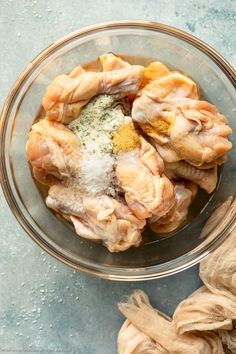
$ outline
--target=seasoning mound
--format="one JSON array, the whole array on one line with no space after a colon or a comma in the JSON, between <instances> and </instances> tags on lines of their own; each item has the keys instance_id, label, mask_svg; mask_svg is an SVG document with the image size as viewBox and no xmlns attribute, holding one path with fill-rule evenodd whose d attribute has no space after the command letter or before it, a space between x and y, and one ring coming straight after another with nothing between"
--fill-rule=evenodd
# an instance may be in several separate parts
<instances>
[{"instance_id":1,"label":"seasoning mound","mask_svg":"<svg viewBox=\"0 0 236 354\"><path fill-rule=\"evenodd\" d=\"M118 188L115 176L115 157L113 153L113 136L126 119L124 115L130 115L130 106L127 99L119 97L121 95L99 95L92 99L81 111L77 119L70 123L68 127L79 137L83 148L83 158L82 156L80 178L79 182L81 190L85 193L95 195L104 193L113 196L117 194Z\"/></svg>"},{"instance_id":2,"label":"seasoning mound","mask_svg":"<svg viewBox=\"0 0 236 354\"><path fill-rule=\"evenodd\" d=\"M128 151L137 147L140 146L140 138L137 132L133 123L128 123L130 124L124 124L119 128L115 134L113 139L114 145L114 152L116 153Z\"/></svg>"}]
</instances>

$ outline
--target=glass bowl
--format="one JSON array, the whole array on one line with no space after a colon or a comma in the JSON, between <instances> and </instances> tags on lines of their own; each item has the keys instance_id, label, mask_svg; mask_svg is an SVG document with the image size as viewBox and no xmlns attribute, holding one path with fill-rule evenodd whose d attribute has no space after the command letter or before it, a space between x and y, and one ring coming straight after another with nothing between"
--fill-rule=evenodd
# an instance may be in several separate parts
<instances>
[{"instance_id":1,"label":"glass bowl","mask_svg":"<svg viewBox=\"0 0 236 354\"><path fill-rule=\"evenodd\" d=\"M57 74L70 72L75 66L93 61L101 54L108 52L129 56L132 62L139 63L142 56L142 64L146 64L154 60L159 60L170 66L184 71L200 85L203 95L211 102L217 105L228 118L235 135L236 127L236 96L235 92L236 82L235 72L225 59L206 44L191 35L177 29L159 24L142 21L118 21L91 26L70 34L51 45L34 59L21 74L7 97L2 113L1 130L1 182L4 194L11 209L18 221L35 242L50 254L71 267L104 278L116 280L141 280L158 278L178 272L197 263L225 239L235 226L236 210L234 200L235 196L236 166L236 145L234 145L226 163L221 169L219 182L216 190L202 209L197 205L199 197L194 203L198 211L184 227L170 237L151 241L137 248L116 254L111 254L100 244L78 237L70 226L61 220L47 208L33 180L26 158L25 147L29 130L38 112L47 85Z\"/></svg>"}]
</instances>

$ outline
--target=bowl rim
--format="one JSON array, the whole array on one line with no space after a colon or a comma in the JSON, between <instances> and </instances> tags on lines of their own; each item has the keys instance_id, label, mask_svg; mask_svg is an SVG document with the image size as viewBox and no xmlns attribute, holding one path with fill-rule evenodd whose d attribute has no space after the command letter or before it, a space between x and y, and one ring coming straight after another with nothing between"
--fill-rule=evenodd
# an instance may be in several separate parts
<instances>
[{"instance_id":1,"label":"bowl rim","mask_svg":"<svg viewBox=\"0 0 236 354\"><path fill-rule=\"evenodd\" d=\"M13 85L5 101L0 118L0 140L1 144L0 149L0 180L2 189L7 202L15 217L22 227L37 244L52 256L69 266L73 268L105 279L125 281L137 281L155 279L171 275L186 269L198 263L222 243L236 226L235 217L233 219L224 231L209 243L206 248L197 255L188 253L169 262L164 263L163 265L169 264L169 268L164 271L162 265L156 265L144 268L129 269L123 268L119 268L114 272L114 268L110 265L108 269L99 269L94 266L89 267L82 264L76 264L61 253L48 244L37 235L34 229L23 216L12 193L6 172L5 159L5 134L11 109L22 86L27 79L34 71L49 55L55 52L66 43L70 42L77 38L81 38L97 32L110 29L131 28L146 30L162 33L173 36L195 47L209 57L221 70L236 89L236 73L234 69L223 56L210 46L201 40L191 34L177 28L159 23L140 20L123 20L121 21L111 21L84 27L76 31L72 32L56 41L42 51L27 65ZM174 268L170 265L178 260L179 262ZM184 262L183 257L187 259ZM189 258L185 257L189 254Z\"/></svg>"}]
</instances>

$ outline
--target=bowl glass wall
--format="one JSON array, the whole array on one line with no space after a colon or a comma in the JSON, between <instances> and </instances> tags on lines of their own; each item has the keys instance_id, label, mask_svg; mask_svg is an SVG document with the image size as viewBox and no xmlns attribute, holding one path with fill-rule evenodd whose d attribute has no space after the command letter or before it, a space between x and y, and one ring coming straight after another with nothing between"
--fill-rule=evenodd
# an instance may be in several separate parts
<instances>
[{"instance_id":1,"label":"bowl glass wall","mask_svg":"<svg viewBox=\"0 0 236 354\"><path fill-rule=\"evenodd\" d=\"M1 158L2 186L9 205L20 223L33 239L51 254L75 268L107 278L123 280L139 280L155 278L172 274L196 263L221 243L233 228L235 223L234 203L236 174L236 146L234 145L226 163L221 169L220 179L217 189L203 209L196 198L193 209L197 210L197 215L192 214L191 221L171 237L157 241L153 240L136 249L131 249L123 253L111 254L101 245L78 237L70 226L55 216L45 205L31 175L31 172L26 159L25 147L29 130L38 111L46 88L56 75L70 72L75 66L85 64L94 60L100 55L107 52L129 56L132 62L146 64L155 60L163 61L167 66L184 71L200 85L203 96L216 105L229 120L234 132L236 131L236 115L235 74L230 66L216 53L210 48L190 35L166 26L142 22L120 22L94 26L70 35L52 45L32 62L21 75L9 95L2 114ZM226 201L223 206L203 231L205 224L214 211Z\"/></svg>"}]
</instances>

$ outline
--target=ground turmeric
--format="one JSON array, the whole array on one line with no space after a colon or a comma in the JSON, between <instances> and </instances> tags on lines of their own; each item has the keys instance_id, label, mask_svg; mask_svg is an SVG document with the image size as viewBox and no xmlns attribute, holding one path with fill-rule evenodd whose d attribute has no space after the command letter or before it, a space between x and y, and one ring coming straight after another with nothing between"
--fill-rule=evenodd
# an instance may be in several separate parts
<instances>
[{"instance_id":1,"label":"ground turmeric","mask_svg":"<svg viewBox=\"0 0 236 354\"><path fill-rule=\"evenodd\" d=\"M117 153L121 152L128 151L137 147L140 145L140 139L139 135L135 129L135 127L133 123L128 123L130 124L124 124L118 129L113 138L114 148L114 152Z\"/></svg>"},{"instance_id":2,"label":"ground turmeric","mask_svg":"<svg viewBox=\"0 0 236 354\"><path fill-rule=\"evenodd\" d=\"M152 137L154 137L157 135L164 134L168 134L172 128L174 123L174 121L173 117L169 116L161 116L163 117L158 117L158 119L151 122L153 123L149 124L147 123L143 124L140 124L141 127L144 132L148 135Z\"/></svg>"}]
</instances>

